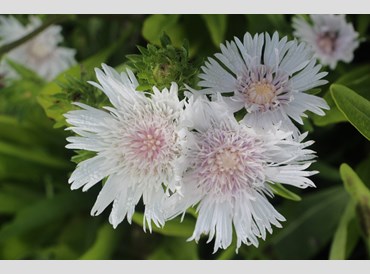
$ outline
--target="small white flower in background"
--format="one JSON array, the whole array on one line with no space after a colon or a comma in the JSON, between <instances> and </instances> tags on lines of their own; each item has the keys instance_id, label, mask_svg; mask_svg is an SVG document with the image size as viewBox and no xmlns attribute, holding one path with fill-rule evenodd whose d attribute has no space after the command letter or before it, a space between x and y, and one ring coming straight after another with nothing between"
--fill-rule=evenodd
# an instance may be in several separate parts
<instances>
[{"instance_id":1,"label":"small white flower in background","mask_svg":"<svg viewBox=\"0 0 370 274\"><path fill-rule=\"evenodd\" d=\"M312 23L311 24L302 18L297 16L293 18L294 35L312 47L316 57L320 60L321 64L330 66L331 69L335 69L337 62L342 61L348 63L352 61L354 56L354 51L359 45L358 34L354 29L351 23L346 22L345 15L319 14L310 16Z\"/></svg>"},{"instance_id":2,"label":"small white flower in background","mask_svg":"<svg viewBox=\"0 0 370 274\"><path fill-rule=\"evenodd\" d=\"M291 136L292 132L284 132L272 127L268 132L251 128L237 122L220 96L215 101L211 102L204 97L190 98L190 104L185 111L185 119L189 128L188 138L186 157L188 164L188 168L183 177L182 195L174 194L167 201L168 218L172 218L186 211L189 207L197 204L198 217L193 235L189 240L195 239L197 242L202 234L209 234L208 242L215 238L214 253L220 248L225 249L231 244L234 226L237 239L237 249L243 244L258 246L258 238L266 239L266 231L272 233L272 226L281 227L280 222L285 220L283 216L277 212L265 196L273 197L272 191L269 185L275 182L303 188L315 185L308 177L318 172L312 171L305 171L310 165L314 156L313 151L304 148L314 143L310 141L302 143L307 134L302 134L296 142Z\"/></svg>"},{"instance_id":3,"label":"small white flower in background","mask_svg":"<svg viewBox=\"0 0 370 274\"><path fill-rule=\"evenodd\" d=\"M245 34L243 43L236 37L234 41L226 42L226 45L221 44L221 53L214 54L217 59L209 58L202 68L203 72L199 75L202 80L198 83L203 89L200 93L209 94L228 93L232 96L223 98L232 111L236 112L245 108L246 114L241 122L249 126L267 129L281 122L281 129L294 132L294 137L298 136L298 130L291 119L303 125L302 117L308 117L304 112L308 110L319 115L325 115L322 109L329 109L324 99L304 92L328 82L322 79L328 73L320 71L322 65L316 65L316 61L305 44L294 41L288 41L286 37L280 39L276 31L271 38L268 34L256 34L253 38L249 33Z\"/></svg>"},{"instance_id":4,"label":"small white flower in background","mask_svg":"<svg viewBox=\"0 0 370 274\"><path fill-rule=\"evenodd\" d=\"M74 58L76 51L73 49L57 46L64 40L61 34L62 27L53 25L23 44L8 52L5 57L10 59L36 72L43 78L48 81L52 80L60 73L76 63ZM0 16L0 45L5 45L21 38L41 26L42 22L37 16L29 16L29 22L25 27L15 18L11 16L8 17ZM6 64L6 61L2 61L0 68L0 72L10 77L15 77L16 75L9 65Z\"/></svg>"},{"instance_id":5,"label":"small white flower in background","mask_svg":"<svg viewBox=\"0 0 370 274\"><path fill-rule=\"evenodd\" d=\"M130 224L136 205L142 197L145 206L144 215L144 231L147 223L151 232L151 220L158 226L163 226L165 221L162 203L167 196L165 189L175 192L180 184L182 169L182 148L185 142L186 130L182 128L179 119L183 111L184 102L178 100L178 88L176 83L172 83L170 90L165 89L161 91L154 87L152 95L137 91L138 82L130 70L119 74L112 68L103 64L103 71L96 69L96 73L99 83L90 82L108 96L113 107L105 107L105 111L79 103L75 104L83 109L68 112L65 116L73 131L81 137L69 137L67 148L87 150L97 152L96 156L80 163L70 177L71 188L76 189L82 187L84 192L105 178L107 179L91 211L91 215L98 215L113 201L113 206L109 219L110 223L115 227L126 218Z\"/></svg>"}]
</instances>

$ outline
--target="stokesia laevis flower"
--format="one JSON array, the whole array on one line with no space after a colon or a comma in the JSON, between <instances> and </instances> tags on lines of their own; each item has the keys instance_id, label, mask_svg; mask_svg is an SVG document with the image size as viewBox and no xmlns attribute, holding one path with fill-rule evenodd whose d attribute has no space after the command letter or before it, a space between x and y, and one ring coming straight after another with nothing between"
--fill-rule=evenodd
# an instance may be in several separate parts
<instances>
[{"instance_id":1,"label":"stokesia laevis flower","mask_svg":"<svg viewBox=\"0 0 370 274\"><path fill-rule=\"evenodd\" d=\"M61 33L62 27L54 25L49 27L33 38L7 53L6 58L10 59L34 71L47 81L51 80L60 73L76 63L74 58L75 50L73 49L58 46L63 40ZM8 44L28 34L40 26L41 26L42 22L37 16L29 16L29 23L25 26L20 23L17 19L11 16L8 17L0 16L0 45ZM7 75L10 77L15 77L16 75L12 68L3 61L0 67L0 72Z\"/></svg>"},{"instance_id":2,"label":"stokesia laevis flower","mask_svg":"<svg viewBox=\"0 0 370 274\"><path fill-rule=\"evenodd\" d=\"M232 111L237 112L245 107L246 113L241 122L249 126L267 129L281 122L281 129L294 132L294 137L298 136L298 130L291 119L303 125L302 117L308 117L304 112L308 110L319 115L324 115L323 109L330 109L322 98L303 92L324 84L328 81L321 79L328 73L320 71L322 65L316 65L316 61L305 44L295 41L288 41L287 37L280 39L276 31L271 38L268 34L256 34L253 38L249 33L245 34L243 43L236 37L234 41L226 42L226 45L221 44L221 53L215 53L216 60L210 57L202 68L203 73L198 76L202 79L198 84L203 87L202 94L209 94L228 93L232 96L223 98Z\"/></svg>"},{"instance_id":3,"label":"stokesia laevis flower","mask_svg":"<svg viewBox=\"0 0 370 274\"><path fill-rule=\"evenodd\" d=\"M337 62L342 61L348 63L352 61L354 56L354 51L359 45L358 34L354 29L351 23L346 22L345 15L320 14L310 15L312 25L302 18L297 16L293 18L294 35L312 47L316 57L320 60L321 64L330 66L331 69L335 69Z\"/></svg>"},{"instance_id":4,"label":"stokesia laevis flower","mask_svg":"<svg viewBox=\"0 0 370 274\"><path fill-rule=\"evenodd\" d=\"M316 173L315 171L306 171L314 157L313 151L305 148L314 142L301 142L307 134L302 134L296 141L292 139L291 132L284 132L274 127L268 132L251 128L237 122L227 106L220 97L211 103L207 98L190 99L190 104L185 111L185 119L189 128L186 158L188 168L184 173L181 191L182 195L174 194L167 201L168 218L172 218L186 211L189 207L197 204L198 216L193 234L189 240L199 240L202 234L209 234L208 242L215 238L214 253L220 248L225 249L231 244L234 226L237 242L237 249L243 244L258 246L258 238L266 239L266 231L272 233L272 226L281 227L280 221L285 221L284 217L276 211L267 198L273 196L270 185L274 183L280 183L303 188L315 185L308 177Z\"/></svg>"},{"instance_id":5,"label":"stokesia laevis flower","mask_svg":"<svg viewBox=\"0 0 370 274\"><path fill-rule=\"evenodd\" d=\"M75 103L82 110L74 110L65 114L68 123L72 125L69 129L81 136L67 138L70 143L66 147L72 149L79 149L97 152L96 156L80 163L72 174L69 180L72 189L83 187L84 192L105 178L107 179L91 211L91 215L98 215L113 201L113 206L109 219L110 223L115 227L126 218L130 224L136 205L142 196L145 208L144 213L144 231L147 223L151 232L151 220L158 226L163 226L165 221L162 203L167 195L165 189L175 192L180 183L181 175L182 147L185 141L186 131L179 122L179 118L183 110L184 103L178 99L178 88L176 83L172 83L170 90L166 89L160 91L154 86L152 95L137 91L138 82L133 73L129 70L125 73L118 74L114 69L103 64L103 71L96 69L96 75L99 83L90 82L108 96L113 107L105 107L101 110L79 103Z\"/></svg>"}]
</instances>

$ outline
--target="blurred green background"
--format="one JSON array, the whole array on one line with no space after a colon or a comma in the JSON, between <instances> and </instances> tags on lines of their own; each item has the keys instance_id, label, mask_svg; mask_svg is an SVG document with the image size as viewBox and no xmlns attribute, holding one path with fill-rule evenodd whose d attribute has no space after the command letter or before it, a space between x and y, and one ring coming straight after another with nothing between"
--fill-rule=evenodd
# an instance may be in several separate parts
<instances>
[{"instance_id":1,"label":"blurred green background","mask_svg":"<svg viewBox=\"0 0 370 274\"><path fill-rule=\"evenodd\" d=\"M327 78L329 82L318 94L326 99L332 108L324 118L309 113L302 131L310 131L308 139L316 140L312 148L317 152L318 158L312 168L321 172L313 177L317 188L301 190L288 188L300 197L287 193L288 200L277 195L271 202L287 220L281 229L275 228L274 233L261 242L259 248L244 246L235 255L235 244L212 255L213 243L206 244L207 237L202 238L198 244L185 241L191 235L196 220L191 214L187 214L183 223L177 219L167 222L163 230L155 229L152 234L143 232L140 213L136 214L132 226L124 221L114 230L108 222L109 207L98 217L90 217L90 210L102 186L98 184L87 192L79 190L71 191L67 182L75 166L71 159L76 153L65 148L66 138L70 133L65 131L61 113L69 110L73 95L87 92L86 80L93 80L93 68L104 62L114 67L123 68L127 63L126 55L139 54L138 46L146 47L148 43L160 46L160 38L164 32L169 36L174 46L179 47L188 44L190 65L199 66L207 57L219 51L219 44L236 36L242 38L246 31L252 33L277 31L292 38L291 15L67 15L62 17L59 24L63 27L64 45L77 50L76 58L80 64L63 73L53 83L45 83L26 70L19 69L22 79L9 86L0 88L0 259L344 259L368 259L370 248L370 146L369 138L370 116L370 68L369 31L370 15L348 15L347 20L352 22L362 41L351 64L339 63L335 71L330 71ZM340 97L345 86L351 89L345 95L344 101L360 100L359 107L365 116L360 127L358 119L346 114L346 107L341 107L339 98L334 98L337 90ZM27 21L27 16L15 15L20 20ZM63 90L65 96L50 96ZM44 20L50 15L41 15Z\"/></svg>"}]
</instances>

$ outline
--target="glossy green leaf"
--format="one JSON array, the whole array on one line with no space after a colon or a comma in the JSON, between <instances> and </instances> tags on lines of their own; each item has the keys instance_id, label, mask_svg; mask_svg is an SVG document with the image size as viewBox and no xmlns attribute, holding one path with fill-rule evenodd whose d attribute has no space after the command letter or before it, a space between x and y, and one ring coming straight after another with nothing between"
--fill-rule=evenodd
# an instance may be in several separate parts
<instances>
[{"instance_id":1,"label":"glossy green leaf","mask_svg":"<svg viewBox=\"0 0 370 274\"><path fill-rule=\"evenodd\" d=\"M337 229L334 235L334 238L330 250L329 259L336 260L340 260L347 259L347 257L351 252L358 240L359 232L356 226L352 225L355 221L355 204L353 201L349 201L345 210L341 218Z\"/></svg>"},{"instance_id":2,"label":"glossy green leaf","mask_svg":"<svg viewBox=\"0 0 370 274\"><path fill-rule=\"evenodd\" d=\"M358 94L369 100L370 100L370 92L368 92L368 88L370 84L370 65L363 65L354 68L350 70L344 74L335 81L335 84L339 84L344 85L349 88L353 90ZM338 108L329 91L324 96L324 98L328 104L330 108L330 110L325 111L326 116L312 115L314 122L317 126L325 126L341 122L347 121L346 117L343 114Z\"/></svg>"},{"instance_id":3,"label":"glossy green leaf","mask_svg":"<svg viewBox=\"0 0 370 274\"><path fill-rule=\"evenodd\" d=\"M370 84L370 65L366 63L366 65L357 66L352 69L351 69L342 76L336 80L335 84L340 84L345 86L351 89L360 95L368 100L370 100L370 93L368 89L368 88Z\"/></svg>"},{"instance_id":4,"label":"glossy green leaf","mask_svg":"<svg viewBox=\"0 0 370 274\"><path fill-rule=\"evenodd\" d=\"M100 260L109 259L114 251L118 243L119 238L118 236L118 232L114 230L112 226L108 223L102 225L98 232L96 239L94 243L79 259L86 260Z\"/></svg>"},{"instance_id":5,"label":"glossy green leaf","mask_svg":"<svg viewBox=\"0 0 370 274\"><path fill-rule=\"evenodd\" d=\"M337 84L348 85L352 85L356 83L361 82L364 77L365 76L369 75L370 71L370 65L366 64L367 65L360 66L353 69L349 71L345 74L338 78L335 83Z\"/></svg>"},{"instance_id":6,"label":"glossy green leaf","mask_svg":"<svg viewBox=\"0 0 370 274\"><path fill-rule=\"evenodd\" d=\"M340 167L340 172L345 188L350 195L353 200L356 204L356 210L358 215L362 230L365 236L368 240L369 245L370 243L370 191L365 185L355 172L354 172L352 168L346 164L342 164Z\"/></svg>"},{"instance_id":7,"label":"glossy green leaf","mask_svg":"<svg viewBox=\"0 0 370 274\"><path fill-rule=\"evenodd\" d=\"M287 199L295 201L301 201L301 197L298 195L289 190L279 183L275 183L273 184L269 184L270 188L272 189L273 193Z\"/></svg>"},{"instance_id":8,"label":"glossy green leaf","mask_svg":"<svg viewBox=\"0 0 370 274\"><path fill-rule=\"evenodd\" d=\"M221 14L205 14L201 16L204 20L208 29L209 33L210 33L213 44L218 48L220 45L220 43L223 43L227 27L227 15Z\"/></svg>"},{"instance_id":9,"label":"glossy green leaf","mask_svg":"<svg viewBox=\"0 0 370 274\"><path fill-rule=\"evenodd\" d=\"M192 217L186 216L182 222L180 222L181 217L178 217L172 220L166 222L164 227L163 228L159 228L153 224L152 225L152 230L157 233L169 236L180 237L189 237L192 235L195 225L195 221ZM142 213L136 212L133 216L132 221L141 226L143 225L143 219L144 215Z\"/></svg>"},{"instance_id":10,"label":"glossy green leaf","mask_svg":"<svg viewBox=\"0 0 370 274\"><path fill-rule=\"evenodd\" d=\"M361 96L357 94L352 90L344 86L336 84L332 84L330 91L333 98L338 108L344 115L353 126L366 138L370 141L370 102Z\"/></svg>"}]
</instances>

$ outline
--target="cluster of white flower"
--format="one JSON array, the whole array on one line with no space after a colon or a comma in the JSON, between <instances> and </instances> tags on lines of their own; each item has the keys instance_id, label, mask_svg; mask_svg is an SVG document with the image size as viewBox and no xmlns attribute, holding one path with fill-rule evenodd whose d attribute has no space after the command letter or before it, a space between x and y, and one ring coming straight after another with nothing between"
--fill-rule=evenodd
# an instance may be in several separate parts
<instances>
[{"instance_id":1,"label":"cluster of white flower","mask_svg":"<svg viewBox=\"0 0 370 274\"><path fill-rule=\"evenodd\" d=\"M52 80L60 73L76 63L74 56L76 50L58 46L63 40L61 33L61 27L52 25L28 41L10 51L0 63L0 74L10 78L14 78L18 76L13 69L8 64L6 59L9 59L18 63L36 72L41 77L48 81ZM17 19L11 16L0 16L0 46L13 42L21 38L30 33L42 25L42 21L37 16L29 16L29 23L25 26L20 23Z\"/></svg>"},{"instance_id":2,"label":"cluster of white flower","mask_svg":"<svg viewBox=\"0 0 370 274\"><path fill-rule=\"evenodd\" d=\"M208 60L202 68L199 85L204 89L197 91L187 87L185 99L179 100L177 83L172 83L171 88L160 91L155 86L152 93L137 91L138 83L133 73L128 69L120 74L110 67L103 64L103 70L96 69L96 75L99 83L90 82L107 95L112 105L101 110L76 102L81 109L71 111L65 115L72 131L80 136L69 137L67 148L94 151L96 156L78 164L69 181L73 189L83 187L84 192L107 177L104 185L91 212L94 216L100 213L113 202L109 221L115 227L126 218L130 223L136 207L141 198L145 207L144 214L144 231L147 225L151 231L151 222L160 227L168 220L186 212L189 207L197 206L198 216L192 239L198 240L202 234L209 234L209 240L215 239L214 250L227 248L231 243L234 229L237 239L237 249L243 244L258 246L258 238L266 239L266 231L272 233L272 226L281 227L280 222L286 219L274 209L267 197L273 197L271 185L278 183L304 188L315 185L308 177L317 172L306 170L315 158L314 151L306 149L314 141L303 141L308 133L301 134L291 119L301 124L307 110L322 116L328 107L323 99L305 92L326 83L323 79L325 75L305 44L279 37L277 32L271 37L267 34L256 34L253 38L248 32L242 41L236 39L221 46L221 52ZM236 120L235 112L242 113L244 118Z\"/></svg>"},{"instance_id":3,"label":"cluster of white flower","mask_svg":"<svg viewBox=\"0 0 370 274\"><path fill-rule=\"evenodd\" d=\"M323 99L306 92L325 83L326 72L321 72L322 67L316 60L334 69L339 61L350 62L353 58L353 51L359 46L358 35L351 24L346 22L344 15L311 15L313 26L300 17L293 17L294 35L304 42L279 37L278 33L251 35L247 32L241 41L237 38L220 46L221 52L209 58L201 69L199 85L202 90L195 90L187 86L184 99L180 101L176 82L161 91L154 87L151 93L139 91L137 77L129 70L119 73L105 64L95 72L99 83L90 82L107 95L112 105L101 110L81 103L74 103L81 109L68 112L65 116L71 130L79 136L69 137L67 148L94 151L95 156L78 164L69 181L72 189L83 187L84 192L104 179L105 183L91 211L91 215L98 215L113 202L109 221L115 227L125 219L131 224L136 205L142 199L144 206L144 229L152 230L152 222L159 227L164 226L166 221L186 212L189 207L196 206L198 216L192 239L198 241L202 234L209 234L209 241L215 238L214 251L230 246L234 229L237 239L237 249L243 244L258 246L258 238L265 239L267 231L272 234L272 226L281 227L280 222L286 220L275 209L268 199L273 197L272 184L279 183L304 188L315 185L308 177L317 172L306 170L314 160L315 152L307 148L314 141L303 141L308 133L301 133L294 122L302 125L306 110L322 116L329 107ZM60 26L51 26L30 40L9 52L6 57L33 70L46 80L50 80L75 63L75 50L57 46L63 39ZM38 17L31 16L29 25L24 26L13 17L0 16L0 46L17 40L39 27L42 23ZM4 59L0 65L0 75L15 73Z\"/></svg>"}]
</instances>

